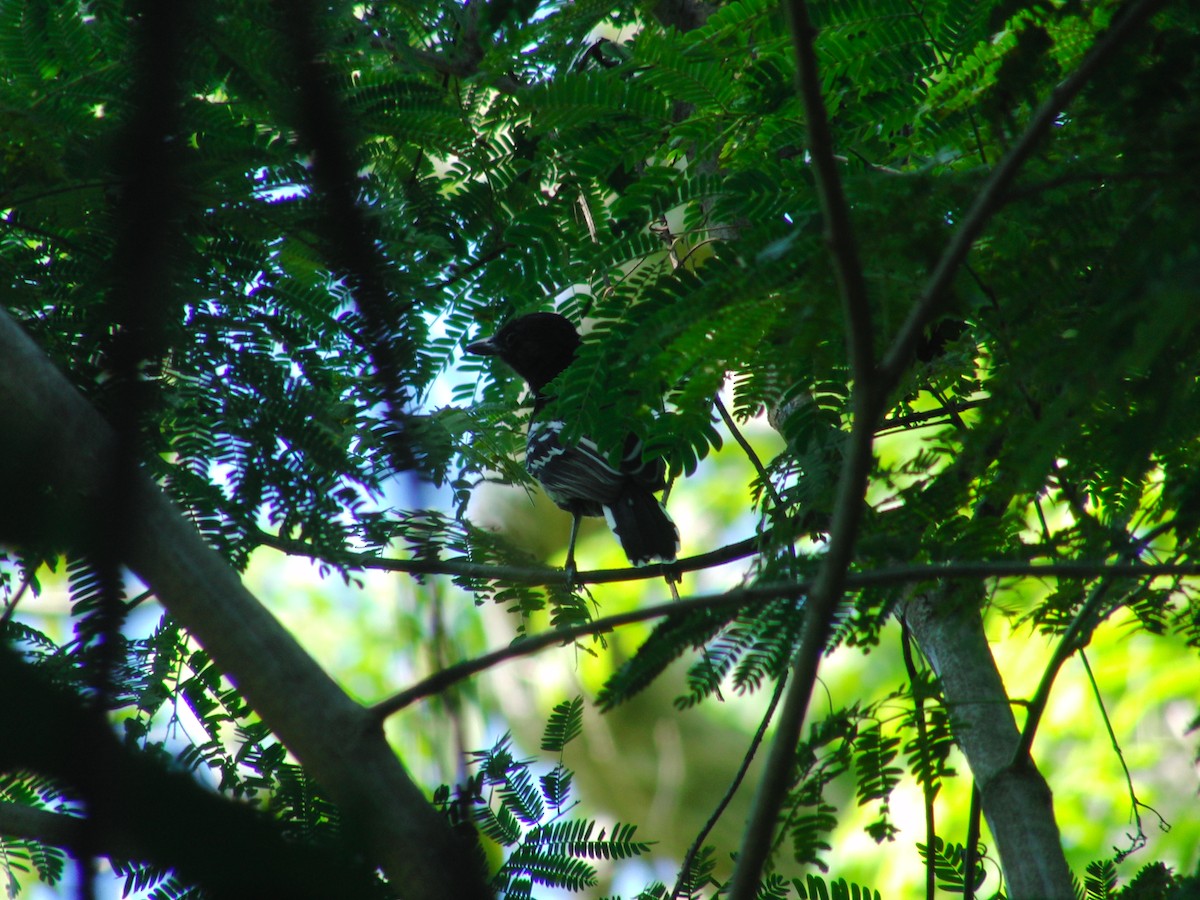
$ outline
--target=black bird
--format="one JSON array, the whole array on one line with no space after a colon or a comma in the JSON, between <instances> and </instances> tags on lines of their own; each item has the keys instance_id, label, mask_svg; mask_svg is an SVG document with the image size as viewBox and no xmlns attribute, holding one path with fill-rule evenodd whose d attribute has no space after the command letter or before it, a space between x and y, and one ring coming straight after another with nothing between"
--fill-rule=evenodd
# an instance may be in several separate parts
<instances>
[{"instance_id":1,"label":"black bird","mask_svg":"<svg viewBox=\"0 0 1200 900\"><path fill-rule=\"evenodd\" d=\"M527 381L535 402L527 439L526 467L555 504L574 515L566 565L569 578L574 576L574 547L581 515L604 516L634 566L675 562L679 547L679 530L653 493L665 487L666 464L661 460L643 461L641 441L630 433L618 468L610 465L592 440L585 438L572 445L561 440L564 421L539 417L551 398L544 392L548 384L572 363L581 340L575 328L567 319L557 313L537 312L508 321L493 337L467 345L466 350L474 354L499 357Z\"/></svg>"}]
</instances>

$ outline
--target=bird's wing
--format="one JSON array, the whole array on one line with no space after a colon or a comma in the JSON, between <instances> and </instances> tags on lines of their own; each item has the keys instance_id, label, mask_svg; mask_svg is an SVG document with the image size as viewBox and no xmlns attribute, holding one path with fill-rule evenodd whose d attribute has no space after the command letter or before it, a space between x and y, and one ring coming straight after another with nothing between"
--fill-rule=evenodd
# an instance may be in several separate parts
<instances>
[{"instance_id":1,"label":"bird's wing","mask_svg":"<svg viewBox=\"0 0 1200 900\"><path fill-rule=\"evenodd\" d=\"M651 492L656 492L665 488L667 467L664 460L656 456L646 460L643 456L644 443L636 434L630 432L625 442L624 451L620 464L620 470L641 486Z\"/></svg>"},{"instance_id":2,"label":"bird's wing","mask_svg":"<svg viewBox=\"0 0 1200 900\"><path fill-rule=\"evenodd\" d=\"M585 437L576 444L566 444L561 441L562 421L539 422L535 421L530 427L528 438L526 464L528 470L542 485L552 500L561 507L569 509L580 507L579 511L592 515L600 515L599 507L614 502L627 478L627 474L609 465L594 443Z\"/></svg>"}]
</instances>

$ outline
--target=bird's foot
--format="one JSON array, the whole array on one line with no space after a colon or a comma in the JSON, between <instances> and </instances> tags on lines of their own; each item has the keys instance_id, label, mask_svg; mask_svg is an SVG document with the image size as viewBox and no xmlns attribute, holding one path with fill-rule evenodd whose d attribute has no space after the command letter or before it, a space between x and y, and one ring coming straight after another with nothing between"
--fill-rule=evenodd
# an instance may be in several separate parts
<instances>
[{"instance_id":1,"label":"bird's foot","mask_svg":"<svg viewBox=\"0 0 1200 900\"><path fill-rule=\"evenodd\" d=\"M680 599L680 595L677 586L679 579L678 575L672 578L671 574L666 574L665 580L673 600L678 602Z\"/></svg>"},{"instance_id":2,"label":"bird's foot","mask_svg":"<svg viewBox=\"0 0 1200 900\"><path fill-rule=\"evenodd\" d=\"M564 570L566 578L567 585L569 589L573 589L577 584L578 570L573 557L573 553L569 554L564 566Z\"/></svg>"}]
</instances>

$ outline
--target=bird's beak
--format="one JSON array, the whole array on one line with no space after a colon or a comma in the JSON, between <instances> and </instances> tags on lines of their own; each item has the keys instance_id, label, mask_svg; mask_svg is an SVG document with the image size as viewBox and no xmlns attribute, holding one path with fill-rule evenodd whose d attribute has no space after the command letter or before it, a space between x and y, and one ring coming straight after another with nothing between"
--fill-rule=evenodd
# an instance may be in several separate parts
<instances>
[{"instance_id":1,"label":"bird's beak","mask_svg":"<svg viewBox=\"0 0 1200 900\"><path fill-rule=\"evenodd\" d=\"M486 356L496 356L500 354L500 349L494 342L494 338L488 338L468 344L465 348L467 353Z\"/></svg>"}]
</instances>

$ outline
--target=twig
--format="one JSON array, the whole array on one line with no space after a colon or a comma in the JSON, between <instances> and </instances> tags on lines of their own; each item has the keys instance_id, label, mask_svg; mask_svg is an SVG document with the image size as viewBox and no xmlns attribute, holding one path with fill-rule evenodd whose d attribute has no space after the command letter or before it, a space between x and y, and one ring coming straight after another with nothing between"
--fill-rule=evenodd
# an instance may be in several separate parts
<instances>
[{"instance_id":1,"label":"twig","mask_svg":"<svg viewBox=\"0 0 1200 900\"><path fill-rule=\"evenodd\" d=\"M1065 661L1074 653L1083 649L1105 614L1102 610L1104 599L1113 581L1108 577L1094 588L1060 639L1029 704L1026 720L1014 758L1014 764L1018 764L1028 756L1055 679ZM1101 523L1095 522L1074 493L1059 477L1059 484L1080 521L1107 532L1112 544L1117 550L1121 558L1132 563L1141 556L1146 543L1135 539L1124 529L1107 529ZM1148 590L1151 579L1148 578L1139 590ZM1122 604L1130 602L1128 597Z\"/></svg>"},{"instance_id":2,"label":"twig","mask_svg":"<svg viewBox=\"0 0 1200 900\"><path fill-rule=\"evenodd\" d=\"M782 676L778 680L767 709L740 765L729 787L685 855L676 883L670 896L673 900L681 895L696 857L703 847L703 843L727 808L743 781L771 722L787 682Z\"/></svg>"},{"instance_id":3,"label":"twig","mask_svg":"<svg viewBox=\"0 0 1200 900\"><path fill-rule=\"evenodd\" d=\"M960 413L984 406L986 401L982 399L970 400L943 404L941 408L917 412L886 419L881 423L881 427L876 430L876 437L909 430L918 426L954 424L956 420L961 421ZM944 420L940 419L944 416L948 417Z\"/></svg>"},{"instance_id":4,"label":"twig","mask_svg":"<svg viewBox=\"0 0 1200 900\"><path fill-rule=\"evenodd\" d=\"M1114 860L1119 863L1132 853L1145 846L1147 840L1138 808L1144 808L1153 813L1159 820L1160 828L1165 831L1170 830L1170 826L1154 808L1140 801L1137 797L1131 774L1112 726L1097 682L1086 656L1082 648L1078 654L1085 669L1113 749L1123 770L1129 793L1132 807L1131 811L1137 830L1136 835L1127 835L1132 842L1130 848L1118 851Z\"/></svg>"},{"instance_id":5,"label":"twig","mask_svg":"<svg viewBox=\"0 0 1200 900\"><path fill-rule=\"evenodd\" d=\"M964 854L964 900L974 900L975 892L975 870L978 863L978 848L981 828L982 806L982 798L978 783L973 780L966 843Z\"/></svg>"},{"instance_id":6,"label":"twig","mask_svg":"<svg viewBox=\"0 0 1200 900\"><path fill-rule=\"evenodd\" d=\"M912 650L912 635L907 622L901 617L901 646L903 659L913 694L914 718L917 730L918 748L920 755L919 763L927 779L930 774L928 762L928 737L924 711L924 686L919 684L919 676ZM934 854L934 846L936 835L934 802L934 791L931 783L926 781L921 785L922 790L925 820L926 857L925 864L926 886L926 900L934 900L936 889L936 860Z\"/></svg>"},{"instance_id":7,"label":"twig","mask_svg":"<svg viewBox=\"0 0 1200 900\"><path fill-rule=\"evenodd\" d=\"M1094 588L1058 642L1050 660L1047 664L1033 696L1028 704L1026 718L1019 743L1014 754L1013 764L1018 765L1029 757L1039 724L1048 702L1054 682L1062 666L1077 650L1081 650L1089 641L1092 633L1102 618L1101 609L1112 582L1104 580Z\"/></svg>"},{"instance_id":8,"label":"twig","mask_svg":"<svg viewBox=\"0 0 1200 900\"><path fill-rule=\"evenodd\" d=\"M25 574L18 589L11 599L6 605L2 614L0 614L0 634L2 634L4 629L12 618L18 604L29 587L32 582L34 575L34 569L28 569Z\"/></svg>"},{"instance_id":9,"label":"twig","mask_svg":"<svg viewBox=\"0 0 1200 900\"><path fill-rule=\"evenodd\" d=\"M929 392L939 404L942 410L956 429L960 431L966 431L967 427L965 422L940 390L930 386Z\"/></svg>"},{"instance_id":10,"label":"twig","mask_svg":"<svg viewBox=\"0 0 1200 900\"><path fill-rule=\"evenodd\" d=\"M746 455L759 477L766 491L771 498L774 509L777 513L782 514L786 507L770 478L761 460L754 449L749 443L732 417L719 395L715 395L714 399L716 408L723 422L733 438Z\"/></svg>"}]
</instances>

